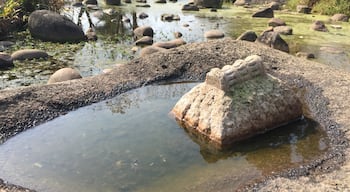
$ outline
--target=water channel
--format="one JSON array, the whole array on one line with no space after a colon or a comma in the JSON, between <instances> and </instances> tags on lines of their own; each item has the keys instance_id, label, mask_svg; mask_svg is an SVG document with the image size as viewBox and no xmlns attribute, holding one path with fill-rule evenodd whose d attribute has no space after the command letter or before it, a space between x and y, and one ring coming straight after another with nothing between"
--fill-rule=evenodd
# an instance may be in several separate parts
<instances>
[{"instance_id":1,"label":"water channel","mask_svg":"<svg viewBox=\"0 0 350 192\"><path fill-rule=\"evenodd\" d=\"M0 146L0 177L12 183L45 192L74 191L215 191L221 188L236 189L245 183L253 181L271 173L298 166L316 158L327 150L328 146L326 135L314 121L305 119L237 144L223 151L214 149L203 143L186 133L168 113L181 96L192 88L196 83L184 83L180 84L159 85L143 87L120 95L112 99L84 107L17 135Z\"/></svg>"},{"instance_id":2,"label":"water channel","mask_svg":"<svg viewBox=\"0 0 350 192\"><path fill-rule=\"evenodd\" d=\"M64 67L71 67L76 69L85 77L100 74L105 68L112 68L121 63L125 63L139 56L138 52L134 53L130 50L135 46L131 33L133 27L128 23L124 23L124 34L117 34L116 24L117 18L121 15L132 20L132 13L136 12L137 16L141 13L146 13L150 17L143 19L136 19L139 26L145 25L152 26L155 32L154 42L175 39L173 32L181 32L186 43L207 41L202 35L206 30L217 29L224 31L226 37L236 38L247 30L253 30L258 34L265 30L269 19L263 18L251 18L252 13L260 8L259 6L248 9L231 5L227 3L216 12L211 12L207 9L203 9L198 12L191 12L181 11L181 7L188 1L180 0L175 3L157 4L152 1L147 2L152 6L148 8L136 7L138 3L126 4L119 6L108 6L99 1L99 10L92 9L88 11L92 22L96 28L99 40L74 44L62 44L43 42L31 38L27 31L15 34L9 39L16 44L8 49L0 48L8 53L25 48L33 48L45 50L51 56L49 60L42 60L15 62L15 68L8 70L0 70L0 89L37 84L45 84L52 73L57 70ZM293 35L281 37L288 42L292 54L301 51L314 53L316 57L315 61L344 70L350 71L350 36L348 32L350 28L350 24L343 22L331 23L328 16L298 14L286 11L275 11L275 17L283 19L287 24L293 28ZM74 7L69 2L61 12L77 23L81 7ZM329 29L328 33L312 31L309 26L315 20L321 20L325 22ZM165 13L178 15L181 20L169 22L161 20L161 15ZM82 21L84 32L90 26L86 14L82 14ZM332 28L331 25L339 25L341 29Z\"/></svg>"}]
</instances>

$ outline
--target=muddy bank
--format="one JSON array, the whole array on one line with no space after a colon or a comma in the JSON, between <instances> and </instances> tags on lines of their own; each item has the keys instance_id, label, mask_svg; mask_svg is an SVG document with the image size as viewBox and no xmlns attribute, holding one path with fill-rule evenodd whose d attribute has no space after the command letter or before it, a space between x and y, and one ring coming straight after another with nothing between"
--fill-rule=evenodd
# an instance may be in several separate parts
<instances>
[{"instance_id":1,"label":"muddy bank","mask_svg":"<svg viewBox=\"0 0 350 192\"><path fill-rule=\"evenodd\" d=\"M349 130L350 102L348 95L350 91L350 74L345 72L336 70L322 64L300 59L282 52L248 42L237 41L226 39L207 43L198 43L190 44L165 52L155 54L142 58L136 59L115 69L110 73L74 81L48 85L27 87L10 90L0 90L0 138L1 144L9 138L26 129L31 128L73 110L111 97L137 87L163 81L203 80L207 71L214 67L220 67L253 54L261 55L269 72L288 82L299 89L298 94L307 106L308 114L323 126L330 138L330 149L327 154L306 165L281 173L277 173L265 181L241 189L244 190L270 190L279 191L283 190L300 191L300 189L336 190L336 188L343 190L350 190L347 185L350 181L350 162L344 159L349 155L347 138L350 138ZM208 189L219 191L231 191L224 185L236 176L228 176L224 181L209 183L202 186L193 186L193 190ZM5 188L0 185L0 189Z\"/></svg>"}]
</instances>

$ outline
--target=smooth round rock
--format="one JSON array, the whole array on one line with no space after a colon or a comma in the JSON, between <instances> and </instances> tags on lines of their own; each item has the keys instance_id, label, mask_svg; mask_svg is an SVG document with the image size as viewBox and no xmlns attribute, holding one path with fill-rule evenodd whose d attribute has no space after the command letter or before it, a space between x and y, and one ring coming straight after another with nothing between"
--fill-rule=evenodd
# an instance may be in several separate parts
<instances>
[{"instance_id":1,"label":"smooth round rock","mask_svg":"<svg viewBox=\"0 0 350 192\"><path fill-rule=\"evenodd\" d=\"M148 36L153 37L154 33L153 29L151 28L153 27L147 26L139 26L141 27L137 27L134 31L134 35L136 38L140 38L144 36Z\"/></svg>"},{"instance_id":2,"label":"smooth round rock","mask_svg":"<svg viewBox=\"0 0 350 192\"><path fill-rule=\"evenodd\" d=\"M80 27L73 22L67 17L58 14L58 13L46 10L38 10L31 13L29 17L28 24L28 28L32 36L41 40L46 41L59 42L63 43L68 42L78 42L86 40L84 33Z\"/></svg>"},{"instance_id":3,"label":"smooth round rock","mask_svg":"<svg viewBox=\"0 0 350 192\"><path fill-rule=\"evenodd\" d=\"M344 14L334 14L330 19L333 21L337 21L348 22L349 20L349 16L348 16Z\"/></svg>"},{"instance_id":4,"label":"smooth round rock","mask_svg":"<svg viewBox=\"0 0 350 192\"><path fill-rule=\"evenodd\" d=\"M158 42L153 44L153 46L159 47L167 49L169 49L181 46L182 45L186 44L186 43L182 38L179 38L165 42Z\"/></svg>"},{"instance_id":5,"label":"smooth round rock","mask_svg":"<svg viewBox=\"0 0 350 192\"><path fill-rule=\"evenodd\" d=\"M283 35L292 35L293 33L293 29L289 26L276 26L278 27L274 27L273 30L273 31Z\"/></svg>"},{"instance_id":6,"label":"smooth round rock","mask_svg":"<svg viewBox=\"0 0 350 192\"><path fill-rule=\"evenodd\" d=\"M11 56L13 60L29 60L43 58L47 58L49 56L45 51L36 49L22 49L24 50L19 50L14 52Z\"/></svg>"},{"instance_id":7,"label":"smooth round rock","mask_svg":"<svg viewBox=\"0 0 350 192\"><path fill-rule=\"evenodd\" d=\"M223 38L225 36L223 32L219 30L212 30L208 31L204 33L204 37L210 39L216 39Z\"/></svg>"},{"instance_id":8,"label":"smooth round rock","mask_svg":"<svg viewBox=\"0 0 350 192\"><path fill-rule=\"evenodd\" d=\"M276 27L277 26L285 26L286 24L282 19L276 18L271 18L268 22L268 26Z\"/></svg>"},{"instance_id":9,"label":"smooth round rock","mask_svg":"<svg viewBox=\"0 0 350 192\"><path fill-rule=\"evenodd\" d=\"M152 54L157 52L161 52L167 50L167 49L155 46L149 46L144 48L143 48L140 53L140 55L141 57Z\"/></svg>"},{"instance_id":10,"label":"smooth round rock","mask_svg":"<svg viewBox=\"0 0 350 192\"><path fill-rule=\"evenodd\" d=\"M48 81L48 84L50 84L65 81L76 79L78 79L82 78L82 77L77 70L70 68L63 68L58 70L53 74L51 75Z\"/></svg>"},{"instance_id":11,"label":"smooth round rock","mask_svg":"<svg viewBox=\"0 0 350 192\"><path fill-rule=\"evenodd\" d=\"M140 46L148 45L152 45L153 43L153 38L149 36L145 36L141 38L135 42L135 45Z\"/></svg>"}]
</instances>

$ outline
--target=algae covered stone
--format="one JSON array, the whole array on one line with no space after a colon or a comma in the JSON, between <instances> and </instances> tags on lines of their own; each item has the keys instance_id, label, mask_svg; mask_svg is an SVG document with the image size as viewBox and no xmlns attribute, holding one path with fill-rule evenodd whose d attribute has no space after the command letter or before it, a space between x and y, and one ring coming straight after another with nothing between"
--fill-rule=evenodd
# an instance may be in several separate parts
<instances>
[{"instance_id":1,"label":"algae covered stone","mask_svg":"<svg viewBox=\"0 0 350 192\"><path fill-rule=\"evenodd\" d=\"M254 55L248 57L244 60L238 60L232 65L226 65L222 69L216 68L207 73L206 81L196 86L189 92L184 95L173 108L172 112L179 124L193 133L206 138L217 146L222 147L267 131L302 117L302 108L301 103L292 90L284 83L280 80L266 73L263 64L261 57Z\"/></svg>"}]
</instances>

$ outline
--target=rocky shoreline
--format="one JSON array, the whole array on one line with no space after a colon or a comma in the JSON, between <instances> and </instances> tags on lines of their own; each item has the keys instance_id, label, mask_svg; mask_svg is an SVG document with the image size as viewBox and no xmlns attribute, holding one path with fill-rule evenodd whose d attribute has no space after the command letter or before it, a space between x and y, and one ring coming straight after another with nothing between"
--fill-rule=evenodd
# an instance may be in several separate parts
<instances>
[{"instance_id":1,"label":"rocky shoreline","mask_svg":"<svg viewBox=\"0 0 350 192\"><path fill-rule=\"evenodd\" d=\"M348 97L350 90L350 74L315 62L304 60L258 44L242 41L227 39L212 41L205 43L197 43L185 45L165 52L161 52L135 59L115 69L108 73L92 77L55 84L26 87L0 91L0 143L4 142L9 138L21 132L78 108L113 97L119 94L138 87L164 81L185 81L189 80L200 81L204 80L206 72L215 67L220 67L253 54L261 56L268 72L286 81L292 86L296 87L298 95L305 103L309 115L323 126L330 139L330 148L327 154L303 166L281 173L276 173L262 181L256 182L244 187L240 190L269 191L308 191L312 190L325 191L350 191L350 161L346 159L350 154L348 146L350 123L348 119L350 112L350 101ZM219 185L215 183L209 183L204 186L193 186L194 191L202 189L220 191L232 191L225 186L225 182L229 182L231 175ZM27 191L22 188L0 182L0 191Z\"/></svg>"}]
</instances>

